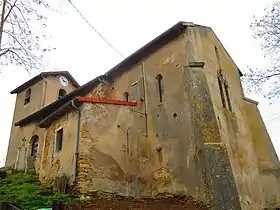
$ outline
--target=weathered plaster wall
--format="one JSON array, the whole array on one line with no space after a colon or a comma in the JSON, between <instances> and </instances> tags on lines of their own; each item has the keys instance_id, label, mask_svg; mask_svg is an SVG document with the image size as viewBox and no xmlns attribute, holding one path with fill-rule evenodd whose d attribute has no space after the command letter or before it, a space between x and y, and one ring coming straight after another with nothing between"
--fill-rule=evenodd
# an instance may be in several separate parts
<instances>
[{"instance_id":1,"label":"weathered plaster wall","mask_svg":"<svg viewBox=\"0 0 280 210\"><path fill-rule=\"evenodd\" d=\"M250 102L245 100L245 106L249 120L249 126L252 133L252 138L254 147L258 160L258 166L260 173L261 177L261 181L265 196L266 207L277 207L277 204L279 204L280 198L280 166L278 158L273 146L262 119L260 113L256 104Z\"/></svg>"},{"instance_id":2,"label":"weathered plaster wall","mask_svg":"<svg viewBox=\"0 0 280 210\"><path fill-rule=\"evenodd\" d=\"M215 117L215 109L214 109L210 90L208 86L206 73L208 70L203 57L204 43L202 42L200 34L198 30L199 26L189 26L186 30L186 35L187 43L186 47L187 53L187 60L188 64L186 67L189 73L189 84L188 88L189 92L189 99L191 106L191 112L193 128L192 128L195 134L195 141L200 144L200 148L198 149L198 153L202 153L203 160L201 161L201 165L204 165L204 173L205 185L207 188L207 192L206 196L212 201L215 209L240 209L240 204L235 182L229 158L225 146L222 142L218 123Z\"/></svg>"},{"instance_id":3,"label":"weathered plaster wall","mask_svg":"<svg viewBox=\"0 0 280 210\"><path fill-rule=\"evenodd\" d=\"M63 173L67 174L70 178L70 183L72 182L73 170L73 161L75 145L76 126L77 118L77 114L75 111L71 111L66 114L60 118L54 121L51 126L47 129L44 140L41 156L40 168L38 169L40 181L44 183L51 181L53 181L56 176ZM56 135L56 131L61 128L63 128L63 134L62 151L57 152L55 148Z\"/></svg>"},{"instance_id":4,"label":"weathered plaster wall","mask_svg":"<svg viewBox=\"0 0 280 210\"><path fill-rule=\"evenodd\" d=\"M162 192L190 195L200 200L206 200L205 185L203 175L203 156L201 152L201 142L197 141L193 127L189 97L189 75L186 67L186 40L184 34L177 39L171 42L129 70L115 79L111 85L103 89L102 96L121 100L125 92L129 93L131 100L136 100L140 103L137 108L123 107L112 105L100 105L86 104L82 105L81 136L79 155L79 186L81 191L104 190L134 196L152 196ZM156 78L159 73L163 76L164 84L164 102L160 103ZM94 91L94 93L87 95L96 97L96 93L101 91ZM145 114L147 111L147 120Z\"/></svg>"},{"instance_id":5,"label":"weathered plaster wall","mask_svg":"<svg viewBox=\"0 0 280 210\"><path fill-rule=\"evenodd\" d=\"M35 111L39 110L41 107L41 95L43 89L42 86L43 84L41 80L40 82L39 82L32 86L31 98L30 103L24 105L25 93L25 91L22 92L18 94L17 95L12 125L9 143L7 155L6 160L6 166L9 166L15 163L16 160L18 147L21 145L21 142L23 138L29 139L33 136L25 136L28 134L26 133L30 134L30 132L24 133L23 132L24 128L16 127L15 128L14 123L32 113Z\"/></svg>"},{"instance_id":6,"label":"weathered plaster wall","mask_svg":"<svg viewBox=\"0 0 280 210\"><path fill-rule=\"evenodd\" d=\"M137 175L137 165L138 161L136 157L136 153L135 142L137 138L137 132L135 128L135 121L131 107L126 107L110 105L90 104L85 104L82 106L81 131L79 153L78 184L79 190L82 192L86 192L99 190L111 192L115 192L126 195L134 195L132 183L135 179Z\"/></svg>"},{"instance_id":7,"label":"weathered plaster wall","mask_svg":"<svg viewBox=\"0 0 280 210\"><path fill-rule=\"evenodd\" d=\"M197 27L196 30L199 35L203 47L202 51L203 59L205 62L205 73L211 96L216 117L218 123L222 141L225 145L228 153L238 192L241 201L242 209L260 209L264 202L264 197L259 174L257 157L255 152L249 125L248 124L252 119L247 118L247 114L243 99L243 92L237 68L219 42L217 38L209 28ZM228 82L231 102L233 109L233 113L223 108L217 79L217 73L219 66L215 53L215 45L217 48L219 53L221 69Z\"/></svg>"},{"instance_id":8,"label":"weathered plaster wall","mask_svg":"<svg viewBox=\"0 0 280 210\"><path fill-rule=\"evenodd\" d=\"M39 139L38 153L42 152L42 145L44 137L44 129L38 128L37 125L33 123L23 127L17 127L15 128L13 133L12 134L14 139L17 140L17 145L13 145L15 146L9 148L10 154L14 154L14 156L11 160L11 164L16 164L16 169L21 170L25 170L26 165L26 158L31 155L32 138L34 135L38 135ZM21 148L20 158L17 158L18 154L18 150L20 146ZM37 161L35 162L36 166L40 160L39 161L37 156Z\"/></svg>"}]
</instances>

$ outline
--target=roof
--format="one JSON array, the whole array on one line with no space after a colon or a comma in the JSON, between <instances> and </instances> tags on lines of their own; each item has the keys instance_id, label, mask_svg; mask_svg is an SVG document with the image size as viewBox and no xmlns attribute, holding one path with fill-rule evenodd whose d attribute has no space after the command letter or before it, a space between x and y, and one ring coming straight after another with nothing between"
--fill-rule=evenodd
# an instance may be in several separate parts
<instances>
[{"instance_id":1,"label":"roof","mask_svg":"<svg viewBox=\"0 0 280 210\"><path fill-rule=\"evenodd\" d=\"M29 123L35 120L37 121L41 121L53 112L71 100L78 96L84 96L88 93L104 79L112 79L125 72L131 67L139 62L144 58L148 56L169 42L173 40L182 34L185 30L187 26L196 26L208 28L212 30L211 28L205 26L195 25L193 23L185 22L179 22L173 26L151 41L129 56L122 61L103 75L96 78L58 100L36 112L15 123L15 126L21 126ZM239 72L240 76L242 76L241 71L237 68Z\"/></svg>"},{"instance_id":2,"label":"roof","mask_svg":"<svg viewBox=\"0 0 280 210\"><path fill-rule=\"evenodd\" d=\"M186 22L180 21L151 41L136 51L128 57L114 67L106 73L104 75L113 77L124 72L131 67L142 60L144 58L148 56L169 42L173 40L183 33L185 30L187 26L196 26L210 29L214 34L221 44L221 42L220 41L214 32L210 27L194 24L190 22ZM224 47L225 51L228 55L237 68L239 72L240 76L244 75L242 73Z\"/></svg>"},{"instance_id":3,"label":"roof","mask_svg":"<svg viewBox=\"0 0 280 210\"><path fill-rule=\"evenodd\" d=\"M49 126L53 121L57 119L61 116L73 109L75 108L72 105L72 100L70 100L63 105L50 114L44 118L40 120L39 124L38 124L40 128L45 128ZM83 103L78 101L77 97L73 99L73 102L76 107L78 107Z\"/></svg>"},{"instance_id":4,"label":"roof","mask_svg":"<svg viewBox=\"0 0 280 210\"><path fill-rule=\"evenodd\" d=\"M13 94L21 92L33 85L35 84L46 77L51 76L55 76L62 75L69 79L73 85L77 88L81 86L78 83L68 71L51 71L49 72L43 72L34 77L18 87L9 93Z\"/></svg>"}]
</instances>

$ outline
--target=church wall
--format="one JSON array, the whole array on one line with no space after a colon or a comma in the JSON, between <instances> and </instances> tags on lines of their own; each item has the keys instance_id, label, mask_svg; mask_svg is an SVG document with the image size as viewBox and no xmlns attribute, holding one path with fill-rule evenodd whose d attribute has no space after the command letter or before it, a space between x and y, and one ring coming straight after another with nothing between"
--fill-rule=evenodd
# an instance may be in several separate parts
<instances>
[{"instance_id":1,"label":"church wall","mask_svg":"<svg viewBox=\"0 0 280 210\"><path fill-rule=\"evenodd\" d=\"M42 93L43 89L43 85L42 81L40 81L32 86L31 89L31 99L29 103L25 105L24 104L26 90L17 94L16 102L15 107L10 137L7 155L6 160L6 166L10 166L15 163L16 160L18 147L21 145L21 142L24 137L27 138L32 138L29 136L31 132L29 132L27 137L23 132L24 128L16 127L15 128L14 123L23 118L34 112L39 110L41 107Z\"/></svg>"},{"instance_id":2,"label":"church wall","mask_svg":"<svg viewBox=\"0 0 280 210\"><path fill-rule=\"evenodd\" d=\"M262 123L254 124L262 119L253 108L245 102L238 71L236 67L210 29L198 26L187 27L186 33L169 43L109 82L101 83L86 96L123 100L127 92L129 101L137 101L137 107L133 107L108 104L97 104L85 103L80 107L81 113L80 136L78 166L78 189L83 193L99 190L137 197L144 196L155 196L160 193L182 194L191 196L206 203L214 203L217 209L222 209L224 205L232 209L243 209L261 209L265 204L265 193L268 189L264 185L272 186L279 182L277 176L270 174L260 174L259 169L263 166L274 169L278 163L274 156L268 155L272 148L267 142L268 135L256 135L255 131L265 130ZM40 164L37 168L42 182L52 181L58 174L65 173L69 175L71 183L73 172L73 163L77 115L76 111L71 111L53 122L46 132L44 143L40 146L41 153L38 157ZM228 83L232 111L222 106L217 78L218 62ZM55 150L55 133L61 126L65 129L62 149L58 154ZM163 79L163 100L160 102L158 83L159 74ZM278 192L275 186L273 192L269 195L272 199ZM215 45L219 53L219 62L215 54ZM28 133L33 132L31 124ZM263 150L259 149L259 145L264 146ZM254 117L250 119L252 111Z\"/></svg>"},{"instance_id":3,"label":"church wall","mask_svg":"<svg viewBox=\"0 0 280 210\"><path fill-rule=\"evenodd\" d=\"M77 113L74 111L70 111L58 119L54 121L50 127L46 129L46 131L43 145L40 160L40 166L37 170L39 174L40 181L43 183L51 182L58 176L64 173L70 178L70 184L73 180L73 162L75 147L76 127L77 117ZM56 137L57 131L62 128L63 130L63 134L62 147L60 151L56 151Z\"/></svg>"},{"instance_id":4,"label":"church wall","mask_svg":"<svg viewBox=\"0 0 280 210\"><path fill-rule=\"evenodd\" d=\"M15 168L18 170L24 171L27 167L26 163L27 157L31 155L32 141L32 137L36 135L38 135L39 139L38 150L37 154L41 154L44 137L44 129L38 128L36 124L33 123L23 127L17 127L14 130L13 134L13 138L18 140L18 145L12 148L14 150L15 156L14 160ZM35 165L39 167L40 157L37 156L37 160L35 161ZM19 155L17 150L21 150ZM20 156L17 158L18 155Z\"/></svg>"},{"instance_id":5,"label":"church wall","mask_svg":"<svg viewBox=\"0 0 280 210\"><path fill-rule=\"evenodd\" d=\"M202 51L203 59L205 62L205 72L215 112L217 122L218 122L222 143L225 144L230 161L242 207L242 209L260 209L264 203L264 196L261 184L261 179L258 168L258 161L252 138L251 130L248 124L253 120L260 120L247 117L247 112L243 98L244 97L242 88L237 67L233 63L210 29L208 28L199 27L198 30L203 47ZM229 94L232 107L232 111L228 110L228 108L223 108L217 78L217 72L220 67L228 83L229 89ZM219 60L215 54L215 46L218 48Z\"/></svg>"},{"instance_id":6,"label":"church wall","mask_svg":"<svg viewBox=\"0 0 280 210\"><path fill-rule=\"evenodd\" d=\"M98 91L94 90L88 97L95 97L99 96L121 100L125 99L123 93L127 92L131 101L137 100L138 106L134 108L114 105L86 104L82 106L81 129L79 155L78 185L81 192L101 190L123 194L137 197L142 196L154 196L159 193L186 194L205 202L210 202L205 185L203 157L201 140L197 139L193 126L195 126L191 112L192 106L189 99L189 77L186 59L186 36L182 35L157 51L144 60L116 78L111 84L105 85ZM164 84L164 101L160 103L156 77L160 74L163 78ZM147 111L147 118L144 116Z\"/></svg>"},{"instance_id":7,"label":"church wall","mask_svg":"<svg viewBox=\"0 0 280 210\"><path fill-rule=\"evenodd\" d=\"M249 126L252 133L252 137L254 148L255 149L258 161L258 167L260 174L261 178L261 182L265 195L265 201L267 207L276 207L279 202L280 198L280 174L279 161L276 153L266 129L257 106L257 105L249 101L244 101L244 106L247 112L247 115L249 119Z\"/></svg>"}]
</instances>

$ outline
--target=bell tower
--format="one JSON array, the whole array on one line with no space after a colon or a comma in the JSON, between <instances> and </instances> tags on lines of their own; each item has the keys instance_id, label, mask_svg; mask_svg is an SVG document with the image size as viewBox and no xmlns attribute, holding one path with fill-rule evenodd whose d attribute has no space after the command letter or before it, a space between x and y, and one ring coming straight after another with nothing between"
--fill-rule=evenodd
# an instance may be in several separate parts
<instances>
[{"instance_id":1,"label":"bell tower","mask_svg":"<svg viewBox=\"0 0 280 210\"><path fill-rule=\"evenodd\" d=\"M5 166L9 166L13 165L20 170L25 168L24 164L23 164L26 157L38 152L40 148L40 143L44 137L44 129L37 128L36 124L28 124L24 126L17 126L17 122L34 114L41 109L62 98L66 95L79 87L79 85L69 72L65 71L58 71L56 72L43 72L11 91L11 94L16 94L16 102L14 110L13 122L11 130L9 143ZM36 145L32 141L36 138Z\"/></svg>"}]
</instances>

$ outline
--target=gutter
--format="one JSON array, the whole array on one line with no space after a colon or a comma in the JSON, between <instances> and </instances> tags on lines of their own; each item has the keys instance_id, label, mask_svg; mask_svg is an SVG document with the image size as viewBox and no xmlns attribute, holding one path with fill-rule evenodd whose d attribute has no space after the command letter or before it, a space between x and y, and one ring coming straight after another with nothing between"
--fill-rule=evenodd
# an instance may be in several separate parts
<instances>
[{"instance_id":1,"label":"gutter","mask_svg":"<svg viewBox=\"0 0 280 210\"><path fill-rule=\"evenodd\" d=\"M79 144L80 125L81 111L75 104L73 99L72 101L71 99L71 106L75 109L77 110L78 114L78 116L76 124L76 131L75 144L75 148L73 164L73 184L75 185L77 182L77 172L78 172L77 170L78 166Z\"/></svg>"}]
</instances>

